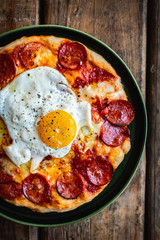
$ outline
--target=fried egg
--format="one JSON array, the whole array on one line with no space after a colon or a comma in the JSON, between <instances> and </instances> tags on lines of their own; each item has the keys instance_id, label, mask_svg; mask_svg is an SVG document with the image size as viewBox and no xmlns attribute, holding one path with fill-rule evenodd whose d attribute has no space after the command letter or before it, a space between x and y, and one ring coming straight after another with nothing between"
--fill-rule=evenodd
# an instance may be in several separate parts
<instances>
[{"instance_id":1,"label":"fried egg","mask_svg":"<svg viewBox=\"0 0 160 240\"><path fill-rule=\"evenodd\" d=\"M1 103L0 108L0 115L7 127L10 136L13 142L8 146L3 145L3 149L11 160L18 166L31 160L31 171L36 169L45 156L50 155L56 158L60 158L64 156L69 152L73 141L82 127L85 126L91 127L91 108L89 103L85 101L77 102L77 99L74 93L69 87L68 83L63 75L55 69L48 67L37 67L39 68L32 69L25 72L16 77L13 82L12 82L0 91L0 99Z\"/></svg>"}]
</instances>

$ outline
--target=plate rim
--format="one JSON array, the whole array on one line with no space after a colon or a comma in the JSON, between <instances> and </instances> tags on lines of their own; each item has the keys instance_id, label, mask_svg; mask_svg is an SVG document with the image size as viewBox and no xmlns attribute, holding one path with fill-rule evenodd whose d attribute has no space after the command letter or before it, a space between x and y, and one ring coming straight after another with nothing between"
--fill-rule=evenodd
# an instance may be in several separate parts
<instances>
[{"instance_id":1,"label":"plate rim","mask_svg":"<svg viewBox=\"0 0 160 240\"><path fill-rule=\"evenodd\" d=\"M141 91L135 78L129 68L119 55L111 48L106 44L97 38L83 31L73 28L65 26L60 25L44 24L42 25L35 25L18 28L0 34L0 39L6 36L11 34L20 32L24 30L27 30L35 28L58 28L62 30L64 29L73 31L78 33L79 34L86 36L93 39L95 41L102 45L110 51L124 66L130 75L132 79L140 97L142 105L144 112L144 121L145 119L144 126L144 137L142 145L141 150L139 153L139 157L136 163L135 164L131 174L126 182L114 197L100 208L88 215L75 220L64 223L52 224L38 224L16 219L5 214L0 212L0 216L4 217L5 218L14 222L29 226L44 227L51 227L64 226L82 221L91 217L95 215L109 206L122 194L130 183L135 174L140 163L142 158L146 142L147 136L147 130L148 126L147 117L147 112L143 97Z\"/></svg>"}]
</instances>

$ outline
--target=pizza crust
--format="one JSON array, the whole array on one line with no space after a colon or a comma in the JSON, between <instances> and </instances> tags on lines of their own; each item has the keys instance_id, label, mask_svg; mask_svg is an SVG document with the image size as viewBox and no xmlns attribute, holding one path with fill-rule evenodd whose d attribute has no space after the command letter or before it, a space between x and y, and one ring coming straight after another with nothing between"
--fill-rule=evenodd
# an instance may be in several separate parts
<instances>
[{"instance_id":1,"label":"pizza crust","mask_svg":"<svg viewBox=\"0 0 160 240\"><path fill-rule=\"evenodd\" d=\"M76 208L85 203L90 201L98 195L107 185L102 186L94 193L89 192L85 189L82 194L75 199L65 199L59 195L56 189L56 179L61 172L71 170L70 161L74 155L73 148L66 157L59 159L53 158L49 160L44 160L37 169L32 172L35 173L39 173L45 176L51 186L51 203L45 203L42 205L33 203L22 195L20 198L16 198L13 200L6 200L15 205L20 206L24 206L38 212L48 212L53 211L60 212L69 211ZM108 99L108 103L113 100L120 99L128 100L126 94L121 83L121 79L111 65L100 55L85 47L87 54L88 60L98 67L106 70L115 76L115 85L109 86L107 82L98 84L93 86L87 86L77 90L72 87L74 79L82 74L78 71L71 70L63 73L71 87L74 91L79 101L88 101L91 105L96 96ZM111 147L104 144L103 142L96 138L96 133L103 123L96 122L98 123L92 122L96 129L90 138L85 135L82 129L79 133L76 142L80 149L82 143L85 143L84 152L91 148L95 147L95 153L98 156L108 156L114 170L117 168L131 148L130 139L125 140L123 144L117 147ZM41 42L51 50L54 56L52 60L52 67L57 68L57 53L60 45L66 41L66 39L54 37L55 36L32 36L30 37L23 37L7 45L0 49L0 53L7 53L11 54L17 46L31 42ZM5 172L12 175L14 180L20 183L30 174L30 163L23 164L19 168L11 162L11 161L6 155L1 155L0 160L0 164ZM16 75L17 76L26 70L18 63ZM57 166L65 160L65 165L61 164L61 169L57 172ZM103 89L107 89L110 87L111 90L104 93Z\"/></svg>"}]
</instances>

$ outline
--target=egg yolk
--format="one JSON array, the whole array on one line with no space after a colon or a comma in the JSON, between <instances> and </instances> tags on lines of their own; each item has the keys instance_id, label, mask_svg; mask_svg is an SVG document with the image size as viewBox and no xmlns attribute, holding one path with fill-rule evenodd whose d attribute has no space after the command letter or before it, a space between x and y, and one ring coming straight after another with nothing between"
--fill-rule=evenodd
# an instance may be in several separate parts
<instances>
[{"instance_id":1,"label":"egg yolk","mask_svg":"<svg viewBox=\"0 0 160 240\"><path fill-rule=\"evenodd\" d=\"M70 144L73 139L75 138L77 130L77 126L75 121L71 115L67 112L62 110L56 110L58 111L53 111L47 114L39 121L38 128L38 132L41 139L46 145L52 148L57 149L64 147L65 147Z\"/></svg>"}]
</instances>

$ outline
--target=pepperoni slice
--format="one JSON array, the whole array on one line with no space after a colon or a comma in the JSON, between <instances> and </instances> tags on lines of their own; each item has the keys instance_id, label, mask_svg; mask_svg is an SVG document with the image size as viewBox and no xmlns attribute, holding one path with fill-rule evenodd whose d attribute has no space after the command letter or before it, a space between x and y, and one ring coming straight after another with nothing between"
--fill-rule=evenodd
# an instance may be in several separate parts
<instances>
[{"instance_id":1,"label":"pepperoni slice","mask_svg":"<svg viewBox=\"0 0 160 240\"><path fill-rule=\"evenodd\" d=\"M67 42L61 45L58 52L58 57L59 61L62 66L72 70L77 69L87 60L87 54L86 50L84 46L76 42L69 41L71 42Z\"/></svg>"},{"instance_id":2,"label":"pepperoni slice","mask_svg":"<svg viewBox=\"0 0 160 240\"><path fill-rule=\"evenodd\" d=\"M90 73L89 78L89 82L90 84L95 82L99 82L108 81L112 79L115 79L115 76L111 74L111 73L106 70L100 68L96 68Z\"/></svg>"},{"instance_id":3,"label":"pepperoni slice","mask_svg":"<svg viewBox=\"0 0 160 240\"><path fill-rule=\"evenodd\" d=\"M6 84L12 81L16 74L16 67L14 59L11 55L5 54L0 54L0 84Z\"/></svg>"},{"instance_id":4,"label":"pepperoni slice","mask_svg":"<svg viewBox=\"0 0 160 240\"><path fill-rule=\"evenodd\" d=\"M92 103L91 107L92 105L92 110L95 111L99 113L101 113L103 109L107 106L108 99L106 98L102 99L98 97L100 96L96 96L95 99L96 100Z\"/></svg>"},{"instance_id":5,"label":"pepperoni slice","mask_svg":"<svg viewBox=\"0 0 160 240\"><path fill-rule=\"evenodd\" d=\"M73 83L73 88L83 88L87 85L87 81L79 77L78 76L75 80L74 85Z\"/></svg>"},{"instance_id":6,"label":"pepperoni slice","mask_svg":"<svg viewBox=\"0 0 160 240\"><path fill-rule=\"evenodd\" d=\"M97 186L101 186L106 184L111 181L113 174L113 168L110 162L106 160L95 160L97 161L92 161L92 163L88 166L87 170L87 174L89 179L91 183Z\"/></svg>"},{"instance_id":7,"label":"pepperoni slice","mask_svg":"<svg viewBox=\"0 0 160 240\"><path fill-rule=\"evenodd\" d=\"M48 182L45 177L37 173L35 174L31 174L26 178L24 179L23 184L23 192L26 198L33 202L34 203L38 203L36 204L42 203L48 200L50 188L50 186Z\"/></svg>"},{"instance_id":8,"label":"pepperoni slice","mask_svg":"<svg viewBox=\"0 0 160 240\"><path fill-rule=\"evenodd\" d=\"M94 100L91 105L92 121L97 122L95 123L99 123L102 119L102 115L100 114L105 107L107 106L108 100L107 98L102 99L97 96L96 96Z\"/></svg>"},{"instance_id":9,"label":"pepperoni slice","mask_svg":"<svg viewBox=\"0 0 160 240\"><path fill-rule=\"evenodd\" d=\"M0 183L4 183L9 182L13 180L13 177L10 175L6 173L4 173L4 172L1 168L0 171ZM0 167L1 167L1 166L0 165Z\"/></svg>"},{"instance_id":10,"label":"pepperoni slice","mask_svg":"<svg viewBox=\"0 0 160 240\"><path fill-rule=\"evenodd\" d=\"M0 186L0 197L4 199L12 200L21 196L22 194L22 185L19 183L17 183L13 181L5 183L1 183Z\"/></svg>"},{"instance_id":11,"label":"pepperoni slice","mask_svg":"<svg viewBox=\"0 0 160 240\"><path fill-rule=\"evenodd\" d=\"M107 121L103 123L101 130L100 137L106 145L114 147L121 145L128 137L129 139L129 131L126 126L122 127L118 126L116 126Z\"/></svg>"},{"instance_id":12,"label":"pepperoni slice","mask_svg":"<svg viewBox=\"0 0 160 240\"><path fill-rule=\"evenodd\" d=\"M82 78L78 77L75 80L73 86L75 88L82 88L86 86L87 85L89 85L89 81L88 81L90 73L92 72L95 67L95 66L92 62L88 61L86 61L82 66L80 69L80 72L82 76Z\"/></svg>"},{"instance_id":13,"label":"pepperoni slice","mask_svg":"<svg viewBox=\"0 0 160 240\"><path fill-rule=\"evenodd\" d=\"M81 73L84 79L86 79L88 81L91 71L92 73L93 71L96 67L96 66L93 62L89 61L86 61L85 64L83 64L80 70Z\"/></svg>"},{"instance_id":14,"label":"pepperoni slice","mask_svg":"<svg viewBox=\"0 0 160 240\"><path fill-rule=\"evenodd\" d=\"M19 53L17 48L16 55L18 51L18 56L20 60L22 66L28 69L31 67L36 67L39 65L48 65L48 62L47 57L48 59L54 57L51 55L53 55L51 51L48 48L48 47L43 44L39 42L30 42L24 45L20 46L19 47Z\"/></svg>"},{"instance_id":15,"label":"pepperoni slice","mask_svg":"<svg viewBox=\"0 0 160 240\"><path fill-rule=\"evenodd\" d=\"M76 172L80 174L85 182L84 186L86 187L87 191L93 193L97 192L100 188L100 186L97 186L91 183L88 178L87 173L87 169L90 164L91 163L100 157L96 156L92 150L88 149L86 153L85 151L85 154L79 152L76 146L75 147L75 156L72 160L71 165L72 163L72 169Z\"/></svg>"},{"instance_id":16,"label":"pepperoni slice","mask_svg":"<svg viewBox=\"0 0 160 240\"><path fill-rule=\"evenodd\" d=\"M83 191L83 183L81 178L79 174L74 172L67 172L62 174L58 177L56 185L57 189L57 191L63 198L70 199L74 199L78 197Z\"/></svg>"},{"instance_id":17,"label":"pepperoni slice","mask_svg":"<svg viewBox=\"0 0 160 240\"><path fill-rule=\"evenodd\" d=\"M101 115L103 115L113 124L120 126L125 126L130 124L134 118L134 109L132 105L132 104L125 100L114 100L109 103L108 107L105 108L101 113Z\"/></svg>"},{"instance_id":18,"label":"pepperoni slice","mask_svg":"<svg viewBox=\"0 0 160 240\"><path fill-rule=\"evenodd\" d=\"M19 58L19 52L24 48L25 44L21 44L21 45L16 46L13 51L12 55L14 58L16 62Z\"/></svg>"}]
</instances>

